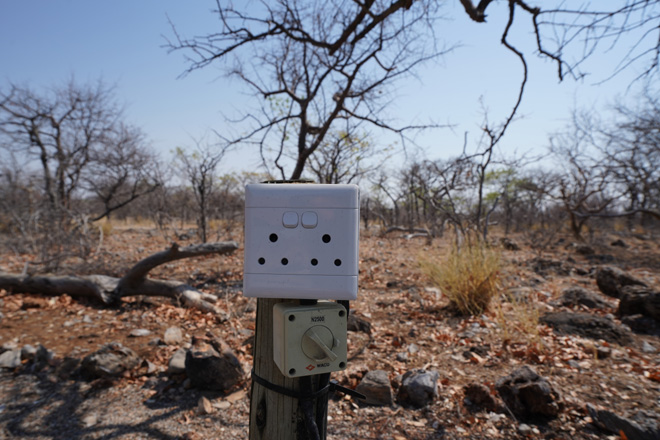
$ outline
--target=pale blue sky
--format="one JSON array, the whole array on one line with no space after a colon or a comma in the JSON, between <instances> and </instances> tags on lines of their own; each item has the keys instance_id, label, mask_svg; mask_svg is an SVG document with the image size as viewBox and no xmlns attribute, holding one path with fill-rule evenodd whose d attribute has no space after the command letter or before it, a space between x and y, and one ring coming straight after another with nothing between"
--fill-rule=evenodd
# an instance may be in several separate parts
<instances>
[{"instance_id":1,"label":"pale blue sky","mask_svg":"<svg viewBox=\"0 0 660 440\"><path fill-rule=\"evenodd\" d=\"M237 84L230 84L221 76L221 66L212 66L178 79L187 66L181 53L167 54L164 36L172 36L167 15L184 36L202 35L215 29L216 19L211 12L213 1L133 0L96 1L88 0L0 0L0 78L2 88L9 81L39 88L63 83L72 75L82 81L102 79L116 85L117 98L126 104L127 119L144 130L157 150L167 153L175 147L192 145L191 136L199 138L212 129L222 132L226 126L222 114L230 115L242 109L248 99L236 91ZM468 20L458 0L447 3L447 15L453 19L442 24L438 34L452 44L461 43L461 47L420 72L419 79L410 79L399 85L397 106L390 113L402 123L434 121L455 124L454 130L444 129L418 137L426 152L417 154L432 159L460 154L465 130L477 137L482 116L480 97L490 112L489 119L494 121L504 117L514 103L521 75L519 61L499 43L506 4L490 5L488 24L477 24ZM570 79L559 84L555 65L534 56L529 27L519 26L510 40L526 51L530 69L530 82L518 120L502 143L502 152L506 154L540 149L547 145L548 134L561 128L575 105L602 110L617 96L632 95L627 88L636 72L630 71L601 85L593 85L609 76L618 58L616 51L594 58L587 66L593 75L578 83ZM227 157L223 169L253 169L258 161L254 151L242 150ZM375 140L386 144L391 140L384 137Z\"/></svg>"}]
</instances>

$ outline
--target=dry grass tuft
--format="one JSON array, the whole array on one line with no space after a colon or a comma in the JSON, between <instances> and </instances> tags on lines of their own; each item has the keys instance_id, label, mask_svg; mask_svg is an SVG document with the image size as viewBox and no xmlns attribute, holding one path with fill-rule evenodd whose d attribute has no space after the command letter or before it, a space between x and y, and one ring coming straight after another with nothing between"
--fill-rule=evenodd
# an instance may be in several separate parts
<instances>
[{"instance_id":1,"label":"dry grass tuft","mask_svg":"<svg viewBox=\"0 0 660 440\"><path fill-rule=\"evenodd\" d=\"M108 237L113 233L114 227L112 222L106 218L107 219L103 219L103 220L99 226L102 233L104 237Z\"/></svg>"},{"instance_id":2,"label":"dry grass tuft","mask_svg":"<svg viewBox=\"0 0 660 440\"><path fill-rule=\"evenodd\" d=\"M538 349L541 349L543 345L539 329L539 323L540 311L534 304L532 300L526 300L518 298L508 293L502 295L499 302L495 305L495 313L498 324L502 332L502 340L513 342L523 342L531 344Z\"/></svg>"},{"instance_id":3,"label":"dry grass tuft","mask_svg":"<svg viewBox=\"0 0 660 440\"><path fill-rule=\"evenodd\" d=\"M487 310L492 298L499 293L501 260L499 253L480 241L473 241L461 247L453 246L449 253L446 257L437 259L421 258L420 263L422 270L450 301L450 306L462 315L479 315Z\"/></svg>"}]
</instances>

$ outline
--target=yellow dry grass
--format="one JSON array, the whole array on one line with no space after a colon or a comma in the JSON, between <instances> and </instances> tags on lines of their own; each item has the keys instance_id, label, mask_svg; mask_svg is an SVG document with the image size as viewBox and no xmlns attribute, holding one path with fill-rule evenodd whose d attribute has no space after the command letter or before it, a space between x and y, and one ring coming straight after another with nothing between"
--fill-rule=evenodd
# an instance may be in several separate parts
<instances>
[{"instance_id":1,"label":"yellow dry grass","mask_svg":"<svg viewBox=\"0 0 660 440\"><path fill-rule=\"evenodd\" d=\"M488 309L491 300L499 291L500 280L501 258L499 253L480 241L474 240L461 247L454 246L445 257L436 258L420 257L421 269L449 300L451 306L461 315L479 315Z\"/></svg>"}]
</instances>

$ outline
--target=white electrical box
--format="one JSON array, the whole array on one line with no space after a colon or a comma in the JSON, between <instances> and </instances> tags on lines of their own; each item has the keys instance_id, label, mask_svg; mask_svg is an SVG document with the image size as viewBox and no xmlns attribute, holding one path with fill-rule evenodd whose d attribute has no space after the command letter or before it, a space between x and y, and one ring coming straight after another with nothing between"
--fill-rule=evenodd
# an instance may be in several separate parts
<instances>
[{"instance_id":1,"label":"white electrical box","mask_svg":"<svg viewBox=\"0 0 660 440\"><path fill-rule=\"evenodd\" d=\"M359 206L359 191L357 185L304 184L282 183L278 184L251 184L246 186L245 209L244 294L251 297L350 300L357 299L358 277Z\"/></svg>"},{"instance_id":2,"label":"white electrical box","mask_svg":"<svg viewBox=\"0 0 660 440\"><path fill-rule=\"evenodd\" d=\"M338 303L323 301L313 305L296 305L284 303L276 304L273 309L273 345L274 361L284 376L291 377L296 377L328 373L345 369L347 361L347 314L345 308Z\"/></svg>"}]
</instances>

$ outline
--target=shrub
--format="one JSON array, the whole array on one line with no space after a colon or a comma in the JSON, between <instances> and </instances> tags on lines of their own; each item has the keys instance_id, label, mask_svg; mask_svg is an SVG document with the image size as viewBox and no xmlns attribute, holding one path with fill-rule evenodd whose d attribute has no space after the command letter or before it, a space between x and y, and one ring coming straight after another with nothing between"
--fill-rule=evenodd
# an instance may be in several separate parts
<instances>
[{"instance_id":1,"label":"shrub","mask_svg":"<svg viewBox=\"0 0 660 440\"><path fill-rule=\"evenodd\" d=\"M463 315L479 315L486 311L492 298L498 293L501 266L499 253L477 240L461 247L453 246L447 256L438 260L425 258L420 260L422 270L450 301L450 306Z\"/></svg>"}]
</instances>

